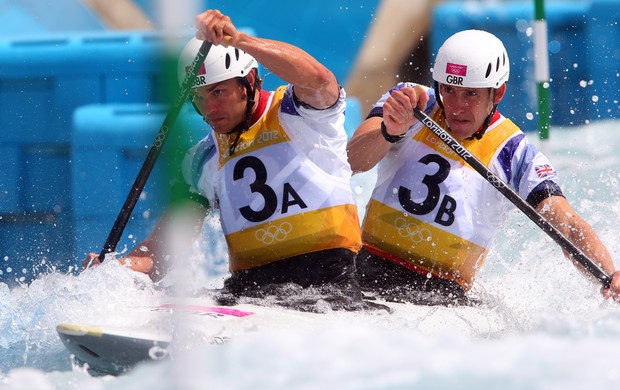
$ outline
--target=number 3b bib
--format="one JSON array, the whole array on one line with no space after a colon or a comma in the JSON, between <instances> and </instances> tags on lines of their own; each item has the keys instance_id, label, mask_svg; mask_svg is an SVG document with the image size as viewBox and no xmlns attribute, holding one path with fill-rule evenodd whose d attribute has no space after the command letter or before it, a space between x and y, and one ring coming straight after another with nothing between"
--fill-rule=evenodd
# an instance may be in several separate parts
<instances>
[{"instance_id":1,"label":"number 3b bib","mask_svg":"<svg viewBox=\"0 0 620 390\"><path fill-rule=\"evenodd\" d=\"M284 89L279 89L273 96L268 109L261 119L242 135L233 155L228 157L228 147L236 135L213 134L219 155L215 186L219 204L222 226L229 249L230 271L245 270L297 255L335 248L347 248L357 253L361 245L361 235L357 210L348 179L333 175L321 169L295 146L295 142L282 126L278 114ZM324 152L329 154L334 152L330 149Z\"/></svg>"},{"instance_id":2,"label":"number 3b bib","mask_svg":"<svg viewBox=\"0 0 620 390\"><path fill-rule=\"evenodd\" d=\"M368 205L363 227L362 238L364 245L407 268L424 273L431 273L442 278L453 280L468 290L472 287L475 274L483 266L488 246L501 221L497 216L504 214L501 208L506 206L501 200L498 192L425 126L390 151L379 167L377 184ZM463 145L487 166L504 144L520 130L510 121L504 118L493 129L489 129L481 140L463 141ZM442 117L436 113L434 120L442 121Z\"/></svg>"}]
</instances>

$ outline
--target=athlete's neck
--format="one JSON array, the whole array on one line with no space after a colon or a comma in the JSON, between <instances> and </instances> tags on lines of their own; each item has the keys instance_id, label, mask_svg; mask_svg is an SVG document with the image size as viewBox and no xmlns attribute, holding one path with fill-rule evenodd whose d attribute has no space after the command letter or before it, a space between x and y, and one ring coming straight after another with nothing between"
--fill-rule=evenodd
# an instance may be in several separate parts
<instances>
[{"instance_id":1,"label":"athlete's neck","mask_svg":"<svg viewBox=\"0 0 620 390\"><path fill-rule=\"evenodd\" d=\"M494 123L500 118L500 114L498 110L495 110L495 111L491 119L486 127L487 128L491 126ZM484 124L474 133L475 134L476 134L483 130ZM485 128L484 130L486 130Z\"/></svg>"},{"instance_id":2,"label":"athlete's neck","mask_svg":"<svg viewBox=\"0 0 620 390\"><path fill-rule=\"evenodd\" d=\"M255 108L252 113L250 121L250 126L257 122L264 112L266 108L269 98L270 92L261 89L258 98L258 100L255 105Z\"/></svg>"}]
</instances>

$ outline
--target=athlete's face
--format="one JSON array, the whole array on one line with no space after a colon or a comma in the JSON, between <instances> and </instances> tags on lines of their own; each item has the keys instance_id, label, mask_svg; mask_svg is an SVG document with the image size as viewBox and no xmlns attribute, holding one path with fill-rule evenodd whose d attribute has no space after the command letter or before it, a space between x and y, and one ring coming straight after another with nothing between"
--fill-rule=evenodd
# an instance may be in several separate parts
<instances>
[{"instance_id":1,"label":"athlete's face","mask_svg":"<svg viewBox=\"0 0 620 390\"><path fill-rule=\"evenodd\" d=\"M454 136L458 139L464 139L470 137L480 129L486 118L490 113L494 104L498 104L501 100L505 92L506 84L502 85L494 94L492 88L467 88L441 84L440 91L444 107L447 122Z\"/></svg>"},{"instance_id":2,"label":"athlete's face","mask_svg":"<svg viewBox=\"0 0 620 390\"><path fill-rule=\"evenodd\" d=\"M207 122L213 129L216 133L228 133L246 119L247 94L245 89L237 79L231 79L197 88L192 91L192 99L194 104L200 111Z\"/></svg>"}]
</instances>

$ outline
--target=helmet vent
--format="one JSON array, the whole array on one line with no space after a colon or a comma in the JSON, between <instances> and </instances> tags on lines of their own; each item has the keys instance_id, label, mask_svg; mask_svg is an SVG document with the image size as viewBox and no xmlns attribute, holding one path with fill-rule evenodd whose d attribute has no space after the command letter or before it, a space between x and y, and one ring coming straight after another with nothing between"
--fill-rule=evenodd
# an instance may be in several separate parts
<instances>
[{"instance_id":1,"label":"helmet vent","mask_svg":"<svg viewBox=\"0 0 620 390\"><path fill-rule=\"evenodd\" d=\"M225 68L228 69L230 68L231 62L230 54L228 53L226 53L225 58Z\"/></svg>"},{"instance_id":2,"label":"helmet vent","mask_svg":"<svg viewBox=\"0 0 620 390\"><path fill-rule=\"evenodd\" d=\"M237 61L239 61L240 55L239 49L235 48L235 56Z\"/></svg>"},{"instance_id":3,"label":"helmet vent","mask_svg":"<svg viewBox=\"0 0 620 390\"><path fill-rule=\"evenodd\" d=\"M496 72L499 71L500 63L500 57L497 58L496 68Z\"/></svg>"},{"instance_id":4,"label":"helmet vent","mask_svg":"<svg viewBox=\"0 0 620 390\"><path fill-rule=\"evenodd\" d=\"M492 65L493 64L489 63L486 71L485 78L488 78L490 76L492 69Z\"/></svg>"}]
</instances>

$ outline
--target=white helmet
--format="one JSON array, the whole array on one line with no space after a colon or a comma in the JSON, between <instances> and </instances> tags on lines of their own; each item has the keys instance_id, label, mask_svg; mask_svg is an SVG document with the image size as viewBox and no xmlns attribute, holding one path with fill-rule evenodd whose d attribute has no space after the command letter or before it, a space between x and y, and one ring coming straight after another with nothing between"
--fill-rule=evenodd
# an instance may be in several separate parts
<instances>
[{"instance_id":1,"label":"white helmet","mask_svg":"<svg viewBox=\"0 0 620 390\"><path fill-rule=\"evenodd\" d=\"M209 51L203 65L198 72L197 77L192 87L195 88L238 77L244 77L248 75L251 69L258 68L258 63L252 56L245 52L232 46L226 47L219 45L213 45ZM191 66L203 42L193 37L185 47L180 56L178 64L178 73L179 83L182 84L187 72Z\"/></svg>"},{"instance_id":2,"label":"white helmet","mask_svg":"<svg viewBox=\"0 0 620 390\"><path fill-rule=\"evenodd\" d=\"M448 38L438 51L433 70L433 79L438 83L470 88L498 88L509 79L509 60L504 46L500 40L492 34L481 30L466 30L457 33Z\"/></svg>"}]
</instances>

